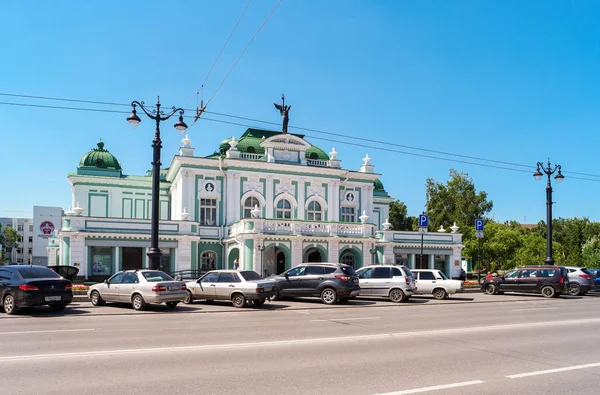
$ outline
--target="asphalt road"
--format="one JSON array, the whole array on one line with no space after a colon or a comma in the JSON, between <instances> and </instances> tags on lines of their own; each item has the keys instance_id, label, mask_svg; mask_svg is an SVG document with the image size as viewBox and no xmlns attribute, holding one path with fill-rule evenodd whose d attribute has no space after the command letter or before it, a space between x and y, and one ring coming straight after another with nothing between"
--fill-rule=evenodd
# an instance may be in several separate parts
<instances>
[{"instance_id":1,"label":"asphalt road","mask_svg":"<svg viewBox=\"0 0 600 395\"><path fill-rule=\"evenodd\" d=\"M64 315L36 309L13 318L0 313L0 394L148 394L198 393L219 394L403 394L420 393L445 394L597 394L600 371L600 318L598 312L600 297L546 299L535 296L500 296L474 295L464 299L437 302L427 298L416 298L412 304L394 305L373 301L361 301L334 308L325 308L317 303L299 303L273 304L260 309L236 309L226 304L207 305L200 303L171 312L159 306L138 315L127 306L108 306L98 309L86 304L72 305Z\"/></svg>"}]
</instances>

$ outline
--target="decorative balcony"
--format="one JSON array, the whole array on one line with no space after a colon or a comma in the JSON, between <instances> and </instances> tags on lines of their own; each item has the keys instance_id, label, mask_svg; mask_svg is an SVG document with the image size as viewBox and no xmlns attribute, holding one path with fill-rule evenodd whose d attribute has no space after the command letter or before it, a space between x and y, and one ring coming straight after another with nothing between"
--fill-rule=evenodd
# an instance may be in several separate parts
<instances>
[{"instance_id":1,"label":"decorative balcony","mask_svg":"<svg viewBox=\"0 0 600 395\"><path fill-rule=\"evenodd\" d=\"M351 223L337 222L323 222L279 219L247 218L233 224L230 228L229 235L234 236L243 233L258 233L271 234L294 235L333 236L348 237L374 237L376 225L372 224Z\"/></svg>"}]
</instances>

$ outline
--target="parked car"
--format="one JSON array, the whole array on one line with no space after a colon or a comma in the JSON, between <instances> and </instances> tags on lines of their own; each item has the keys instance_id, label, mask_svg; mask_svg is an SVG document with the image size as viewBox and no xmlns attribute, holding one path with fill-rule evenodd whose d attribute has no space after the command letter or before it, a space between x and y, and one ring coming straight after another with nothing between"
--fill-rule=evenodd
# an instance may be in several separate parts
<instances>
[{"instance_id":1,"label":"parked car","mask_svg":"<svg viewBox=\"0 0 600 395\"><path fill-rule=\"evenodd\" d=\"M12 265L0 267L0 305L7 314L11 315L17 313L20 308L27 307L48 305L53 309L57 311L62 311L73 300L72 286L71 282L52 270L44 266L28 265Z\"/></svg>"},{"instance_id":2,"label":"parked car","mask_svg":"<svg viewBox=\"0 0 600 395\"><path fill-rule=\"evenodd\" d=\"M257 306L264 304L267 298L277 295L277 286L276 282L269 279L265 279L257 273L253 271L221 270L212 270L196 281L187 282L187 295L184 303L190 304L197 299L203 299L209 302L216 300L230 300L234 307L240 308L246 306L246 302L250 301Z\"/></svg>"},{"instance_id":3,"label":"parked car","mask_svg":"<svg viewBox=\"0 0 600 395\"><path fill-rule=\"evenodd\" d=\"M501 294L505 292L536 293L540 293L545 297L556 297L568 293L569 287L569 279L567 270L565 267L550 265L542 265L538 266L524 266L510 271L499 277L486 278L482 283L481 288L486 294Z\"/></svg>"},{"instance_id":4,"label":"parked car","mask_svg":"<svg viewBox=\"0 0 600 395\"><path fill-rule=\"evenodd\" d=\"M93 305L98 306L102 305L106 302L110 302L131 303L135 310L144 310L149 303L164 303L170 308L175 308L179 302L183 301L187 295L187 291L185 283L181 281L176 281L167 274L158 270L153 270L145 269L143 270L130 270L120 271L102 283L95 284L90 287L87 294Z\"/></svg>"},{"instance_id":5,"label":"parked car","mask_svg":"<svg viewBox=\"0 0 600 395\"><path fill-rule=\"evenodd\" d=\"M417 289L413 275L408 267L404 266L386 265L370 265L357 270L356 273L359 279L360 291L361 296L383 297L388 298L392 301L398 303L407 301L414 293Z\"/></svg>"},{"instance_id":6,"label":"parked car","mask_svg":"<svg viewBox=\"0 0 600 395\"><path fill-rule=\"evenodd\" d=\"M464 285L463 281L450 279L440 270L434 269L413 269L412 272L415 277L417 290L416 289L416 294L432 294L434 298L440 300L448 298L449 295L464 291Z\"/></svg>"},{"instance_id":7,"label":"parked car","mask_svg":"<svg viewBox=\"0 0 600 395\"><path fill-rule=\"evenodd\" d=\"M597 287L597 290L600 290L600 269L587 269L594 275L595 281L595 283Z\"/></svg>"},{"instance_id":8,"label":"parked car","mask_svg":"<svg viewBox=\"0 0 600 395\"><path fill-rule=\"evenodd\" d=\"M320 297L323 303L328 304L334 304L338 302L347 302L351 297L355 297L359 295L360 291L359 279L354 270L351 266L337 263L304 263L290 269L279 275L270 276L269 279L275 280L278 287L278 292L275 298L294 297Z\"/></svg>"},{"instance_id":9,"label":"parked car","mask_svg":"<svg viewBox=\"0 0 600 395\"><path fill-rule=\"evenodd\" d=\"M594 274L586 268L580 267L565 266L568 272L569 282L569 294L573 296L577 296L584 295L588 292L597 290L596 279Z\"/></svg>"}]
</instances>

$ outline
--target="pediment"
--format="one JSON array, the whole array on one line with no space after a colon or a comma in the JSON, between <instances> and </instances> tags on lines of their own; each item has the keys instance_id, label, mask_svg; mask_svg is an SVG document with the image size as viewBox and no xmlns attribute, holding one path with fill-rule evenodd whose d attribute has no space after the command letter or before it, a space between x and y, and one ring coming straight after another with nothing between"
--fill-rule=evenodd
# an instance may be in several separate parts
<instances>
[{"instance_id":1,"label":"pediment","mask_svg":"<svg viewBox=\"0 0 600 395\"><path fill-rule=\"evenodd\" d=\"M286 150L305 151L313 146L305 140L299 137L289 134L279 134L268 138L264 140L259 145L264 148L274 148Z\"/></svg>"}]
</instances>

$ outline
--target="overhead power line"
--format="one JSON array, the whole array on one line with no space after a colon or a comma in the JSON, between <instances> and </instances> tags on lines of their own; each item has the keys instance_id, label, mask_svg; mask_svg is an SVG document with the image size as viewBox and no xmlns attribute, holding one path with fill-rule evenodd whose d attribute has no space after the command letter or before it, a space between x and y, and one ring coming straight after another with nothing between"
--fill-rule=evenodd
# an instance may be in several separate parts
<instances>
[{"instance_id":1,"label":"overhead power line","mask_svg":"<svg viewBox=\"0 0 600 395\"><path fill-rule=\"evenodd\" d=\"M492 168L523 172L529 173L534 166L471 156L398 144L379 140L363 138L309 128L290 126L291 129L313 132L371 143L380 144L384 146L375 146L339 140L330 139L323 137L306 135L306 137L348 145L362 147L420 157ZM130 107L130 104L99 101L86 100L62 98L4 93L0 92L0 96L4 96L70 102ZM0 102L0 105L5 105L69 110L128 114L128 111L104 109L58 106L35 104L7 102ZM279 126L279 123L222 113L206 111L205 113L226 117L265 124ZM385 148L385 146L391 146L456 157L461 159L444 158L432 155L421 154ZM578 175L600 178L600 175L568 171L563 171L564 174L569 174L569 178L591 181L600 181L599 180L571 176ZM252 128L256 128L255 125L208 118L200 118L208 121ZM530 170L524 170L467 161L462 159L469 159L498 164L526 168ZM195 118L187 114L184 118ZM186 111L193 112L193 110L185 109Z\"/></svg>"}]
</instances>

